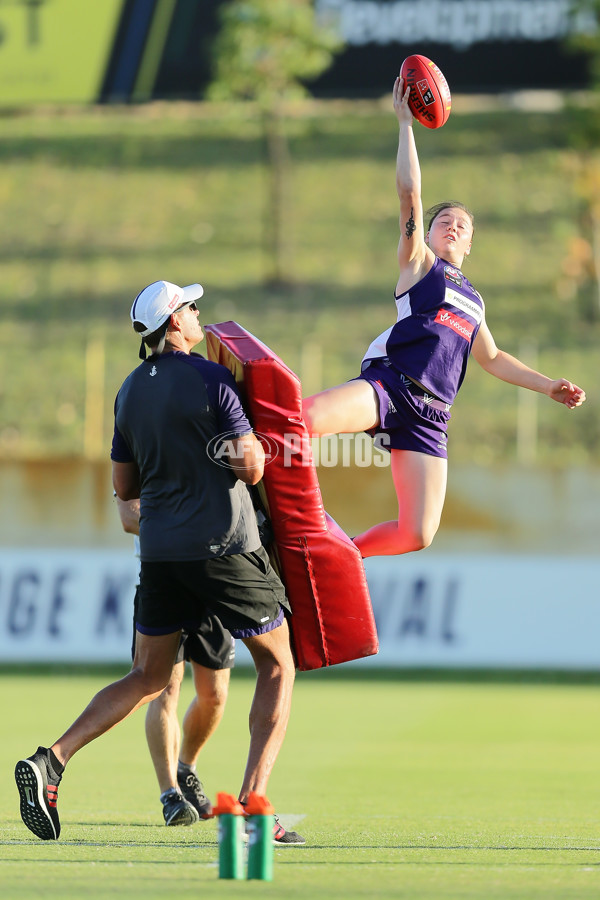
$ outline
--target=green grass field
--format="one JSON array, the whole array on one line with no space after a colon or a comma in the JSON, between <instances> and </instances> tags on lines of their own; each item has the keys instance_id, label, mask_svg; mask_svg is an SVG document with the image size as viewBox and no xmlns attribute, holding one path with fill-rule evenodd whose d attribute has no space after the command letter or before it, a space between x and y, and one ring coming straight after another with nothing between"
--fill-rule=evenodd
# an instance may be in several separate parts
<instances>
[{"instance_id":1,"label":"green grass field","mask_svg":"<svg viewBox=\"0 0 600 900\"><path fill-rule=\"evenodd\" d=\"M142 711L82 751L70 762L58 799L63 829L59 843L38 842L21 824L12 772L16 760L55 738L111 675L77 673L72 675L4 673L0 677L4 725L1 755L3 836L0 842L1 898L105 898L110 897L245 898L455 898L597 898L600 894L600 782L598 777L600 706L597 684L412 680L399 676L342 677L344 672L299 673L289 733L270 785L270 796L282 818L306 834L307 847L276 850L274 883L218 881L215 822L184 829L162 827L157 788L144 740ZM238 790L247 747L247 713L254 680L240 670L233 675L229 706L219 730L204 754L199 771L209 793ZM190 680L186 681L184 701L190 698Z\"/></svg>"},{"instance_id":2,"label":"green grass field","mask_svg":"<svg viewBox=\"0 0 600 900\"><path fill-rule=\"evenodd\" d=\"M142 286L158 278L206 285L201 321L216 322L234 318L266 342L300 375L309 393L354 377L366 347L395 317L392 294L397 275L398 204L394 185L397 127L388 98L383 102L305 104L292 109L286 124L292 161L286 235L293 247L289 289L268 291L264 285L265 153L253 109L239 115L205 103L36 111L2 118L0 133L0 255L2 259L0 361L0 455L33 457L82 453L85 411L85 348L89 339L99 335L105 348L104 392L95 391L104 412L104 446L110 442L114 393L136 362L138 346L129 325L129 305ZM542 371L568 376L588 390L585 414L569 417L554 404L542 402L539 409L539 462L567 465L595 462L600 434L599 398L593 389L600 361L600 317L594 281L578 287L566 262L580 230L583 204L578 193L577 156L573 148L574 111L523 113L510 108L473 112L460 97L448 125L439 131L417 130L426 206L450 195L473 207L477 220L474 249L465 270L486 299L488 322L501 347L519 356L533 341ZM461 394L452 441L454 461L479 460L487 464L515 458L516 390L484 375L473 363ZM321 352L322 365L314 365L314 349Z\"/></svg>"}]
</instances>

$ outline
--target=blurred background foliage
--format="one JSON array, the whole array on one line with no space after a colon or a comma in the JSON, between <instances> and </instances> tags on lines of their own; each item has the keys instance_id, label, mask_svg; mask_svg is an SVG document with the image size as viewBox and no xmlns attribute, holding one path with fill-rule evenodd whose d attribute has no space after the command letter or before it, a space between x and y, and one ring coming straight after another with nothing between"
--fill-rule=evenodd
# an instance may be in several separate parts
<instances>
[{"instance_id":1,"label":"blurred background foliage","mask_svg":"<svg viewBox=\"0 0 600 900\"><path fill-rule=\"evenodd\" d=\"M306 0L290 3L283 0L232 0L220 8L220 27L213 47L214 77L208 92L209 98L230 101L255 101L265 149L267 181L263 214L264 244L268 268L264 283L275 288L282 288L292 283L293 256L289 224L293 217L293 206L290 179L291 159L284 121L287 101L309 96L304 82L315 78L330 66L335 51L341 49L342 44L333 31L318 24L311 3Z\"/></svg>"},{"instance_id":2,"label":"blurred background foliage","mask_svg":"<svg viewBox=\"0 0 600 900\"><path fill-rule=\"evenodd\" d=\"M389 101L290 101L281 122L289 151L291 208L286 237L290 262L285 285L273 286L264 239L264 200L269 171L262 120L255 104L177 103L79 109L49 109L2 115L0 133L0 176L3 327L0 331L0 454L6 458L82 454L106 458L112 431L112 402L121 381L137 363L138 343L130 328L129 307L139 288L161 277L184 285L199 280L206 288L200 320L210 323L234 318L265 341L302 377L307 393L353 378L370 340L394 321L393 288L396 280L397 204L393 177L398 129ZM595 461L600 435L599 403L595 390L600 360L600 304L594 265L594 233L586 230L590 205L584 167L590 160L597 166L596 151L577 143L582 122L598 121L598 109L558 105L554 111L532 111L493 100L482 109L470 98L456 97L450 122L438 132L417 127L425 206L447 197L463 200L477 214L474 248L464 270L486 299L488 321L500 347L528 359L548 375L568 377L588 390L588 404L573 414L541 397L537 409L536 460L564 466ZM452 459L486 464L518 458L518 390L488 377L472 362L454 413ZM96 440L85 442L92 418L96 423Z\"/></svg>"}]
</instances>

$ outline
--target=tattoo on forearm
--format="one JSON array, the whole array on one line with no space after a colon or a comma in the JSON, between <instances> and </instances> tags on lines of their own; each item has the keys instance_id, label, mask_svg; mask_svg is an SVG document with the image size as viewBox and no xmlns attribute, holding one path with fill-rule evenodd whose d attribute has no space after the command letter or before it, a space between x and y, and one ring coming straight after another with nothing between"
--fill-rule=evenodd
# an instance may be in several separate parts
<instances>
[{"instance_id":1,"label":"tattoo on forearm","mask_svg":"<svg viewBox=\"0 0 600 900\"><path fill-rule=\"evenodd\" d=\"M409 240L411 238L416 229L414 217L414 210L415 209L411 208L410 216L406 223L406 236Z\"/></svg>"}]
</instances>

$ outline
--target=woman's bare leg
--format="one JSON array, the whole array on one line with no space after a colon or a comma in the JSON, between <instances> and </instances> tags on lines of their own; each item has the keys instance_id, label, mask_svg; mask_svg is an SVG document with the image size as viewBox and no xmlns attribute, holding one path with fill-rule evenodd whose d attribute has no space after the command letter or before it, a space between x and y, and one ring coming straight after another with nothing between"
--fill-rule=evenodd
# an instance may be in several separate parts
<instances>
[{"instance_id":1,"label":"woman's bare leg","mask_svg":"<svg viewBox=\"0 0 600 900\"><path fill-rule=\"evenodd\" d=\"M447 478L447 460L418 452L399 450L391 450L391 468L399 506L398 520L382 523L357 536L354 541L364 557L379 555L395 555L422 549L430 544L438 529L445 498ZM365 431L379 425L379 407L377 394L370 383L359 379L330 389L305 399L303 403L303 415L310 435L319 435Z\"/></svg>"},{"instance_id":2,"label":"woman's bare leg","mask_svg":"<svg viewBox=\"0 0 600 900\"><path fill-rule=\"evenodd\" d=\"M377 394L369 382L360 379L343 384L307 398L303 399L303 417L310 435L314 436L330 434L361 432L379 425L379 407Z\"/></svg>"},{"instance_id":3,"label":"woman's bare leg","mask_svg":"<svg viewBox=\"0 0 600 900\"><path fill-rule=\"evenodd\" d=\"M395 555L422 549L430 545L438 529L445 499L447 479L447 460L426 454L403 450L391 450L391 468L398 501L399 512L397 521L384 522L355 537L354 541L364 558L379 555Z\"/></svg>"}]
</instances>

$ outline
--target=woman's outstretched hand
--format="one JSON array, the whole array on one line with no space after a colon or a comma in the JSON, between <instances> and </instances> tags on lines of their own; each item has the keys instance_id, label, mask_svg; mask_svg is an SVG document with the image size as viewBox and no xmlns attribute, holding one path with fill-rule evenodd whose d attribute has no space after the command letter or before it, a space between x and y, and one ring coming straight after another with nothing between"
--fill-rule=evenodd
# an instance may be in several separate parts
<instances>
[{"instance_id":1,"label":"woman's outstretched hand","mask_svg":"<svg viewBox=\"0 0 600 900\"><path fill-rule=\"evenodd\" d=\"M548 396L557 402L562 403L571 409L581 406L586 399L585 391L576 385L565 379L557 379L552 382L548 391Z\"/></svg>"}]
</instances>

